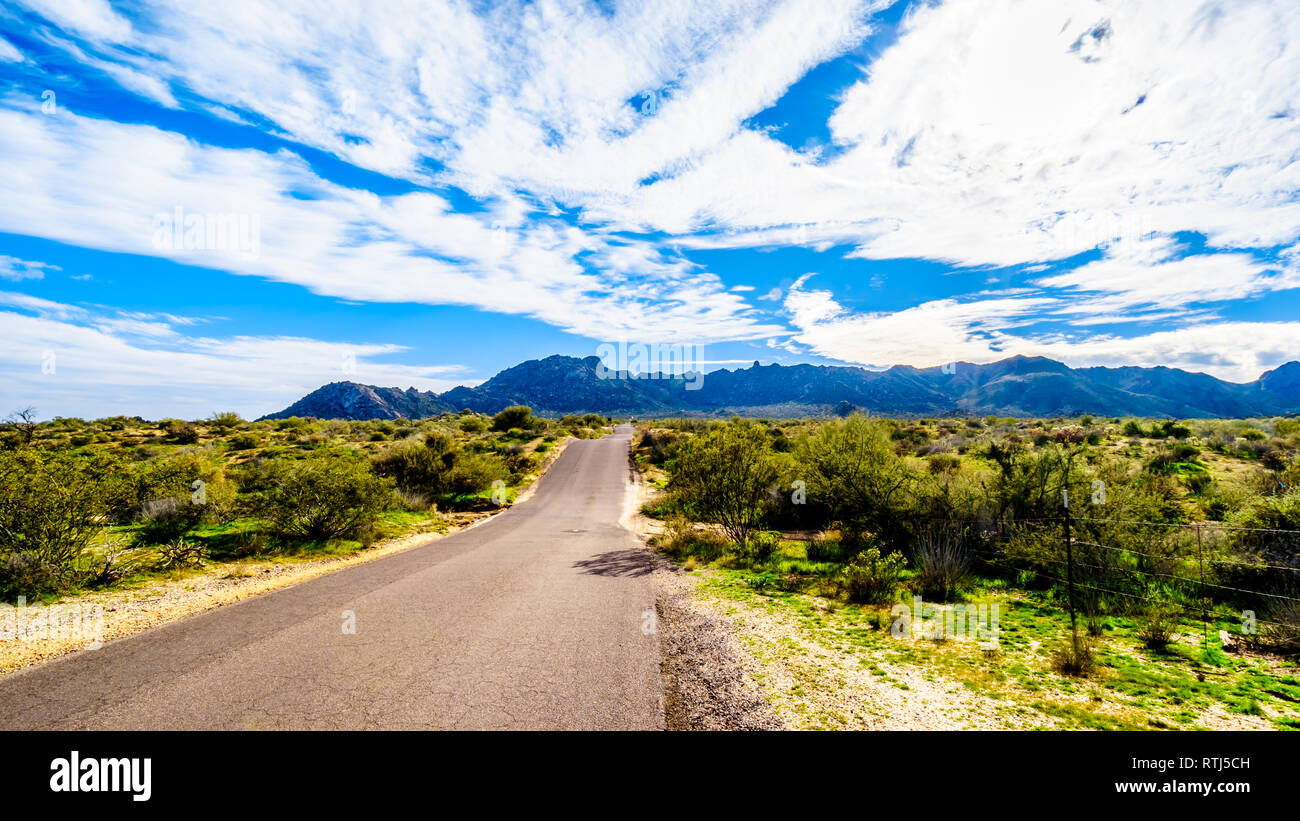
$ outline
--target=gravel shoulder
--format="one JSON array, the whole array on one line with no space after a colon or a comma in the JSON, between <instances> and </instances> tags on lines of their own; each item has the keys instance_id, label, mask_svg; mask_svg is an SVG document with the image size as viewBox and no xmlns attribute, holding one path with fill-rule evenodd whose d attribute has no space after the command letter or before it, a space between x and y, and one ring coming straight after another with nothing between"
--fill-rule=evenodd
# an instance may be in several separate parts
<instances>
[{"instance_id":1,"label":"gravel shoulder","mask_svg":"<svg viewBox=\"0 0 1300 821\"><path fill-rule=\"evenodd\" d=\"M705 730L774 730L786 728L748 671L754 664L736 638L736 625L700 600L700 579L647 547L650 556L651 578L656 598L656 625L660 643L666 729L676 731ZM661 524L640 513L641 506L656 494L633 464L621 524L645 542L661 530Z\"/></svg>"}]
</instances>

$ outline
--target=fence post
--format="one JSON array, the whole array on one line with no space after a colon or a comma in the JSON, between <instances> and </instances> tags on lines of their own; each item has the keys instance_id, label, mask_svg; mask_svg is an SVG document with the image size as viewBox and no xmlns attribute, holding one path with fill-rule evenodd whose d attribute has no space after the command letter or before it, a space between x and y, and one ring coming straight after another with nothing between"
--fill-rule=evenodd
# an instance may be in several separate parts
<instances>
[{"instance_id":1,"label":"fence post","mask_svg":"<svg viewBox=\"0 0 1300 821\"><path fill-rule=\"evenodd\" d=\"M1207 654L1209 650L1208 629L1208 609L1207 598L1205 594L1203 547L1202 546L1202 530L1201 525L1198 521L1194 526L1197 541L1199 574L1199 597L1202 602L1203 628L1203 654Z\"/></svg>"},{"instance_id":2,"label":"fence post","mask_svg":"<svg viewBox=\"0 0 1300 821\"><path fill-rule=\"evenodd\" d=\"M1072 632L1072 640L1076 646L1078 641L1076 615L1073 566L1068 487L1063 493L1063 523L1067 562L1067 575L1068 599Z\"/></svg>"}]
</instances>

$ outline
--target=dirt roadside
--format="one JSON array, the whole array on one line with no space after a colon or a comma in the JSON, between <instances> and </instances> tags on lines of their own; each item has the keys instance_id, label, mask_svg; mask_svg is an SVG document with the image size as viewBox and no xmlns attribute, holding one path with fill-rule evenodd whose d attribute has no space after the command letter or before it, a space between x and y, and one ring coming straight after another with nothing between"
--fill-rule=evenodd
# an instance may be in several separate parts
<instances>
[{"instance_id":1,"label":"dirt roadside","mask_svg":"<svg viewBox=\"0 0 1300 821\"><path fill-rule=\"evenodd\" d=\"M782 730L786 726L764 698L763 693L746 668L753 663L735 638L736 627L729 619L705 605L698 596L699 579L647 547L656 599L656 616L661 652L661 674L664 682L666 727L670 730ZM621 524L645 542L662 530L661 524L641 513L641 507L657 494L632 463L627 499Z\"/></svg>"}]
</instances>

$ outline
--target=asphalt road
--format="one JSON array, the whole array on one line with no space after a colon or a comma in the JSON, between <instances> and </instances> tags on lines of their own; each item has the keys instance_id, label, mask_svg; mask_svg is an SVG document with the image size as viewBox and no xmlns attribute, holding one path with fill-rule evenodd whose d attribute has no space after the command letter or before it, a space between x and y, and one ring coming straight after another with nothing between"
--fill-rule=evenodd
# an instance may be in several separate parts
<instances>
[{"instance_id":1,"label":"asphalt road","mask_svg":"<svg viewBox=\"0 0 1300 821\"><path fill-rule=\"evenodd\" d=\"M629 426L603 439L573 442L540 481L534 496L476 527L409 550L124 638L0 679L0 729L657 729L665 726L657 637L651 630L654 607L647 556L637 539L618 524L627 498ZM345 632L346 610L355 615L355 634Z\"/></svg>"}]
</instances>

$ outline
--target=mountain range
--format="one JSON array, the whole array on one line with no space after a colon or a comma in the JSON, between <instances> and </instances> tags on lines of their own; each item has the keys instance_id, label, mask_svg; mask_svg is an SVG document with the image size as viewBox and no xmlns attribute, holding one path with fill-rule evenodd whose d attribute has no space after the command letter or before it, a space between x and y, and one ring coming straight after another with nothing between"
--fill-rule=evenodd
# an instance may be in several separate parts
<instances>
[{"instance_id":1,"label":"mountain range","mask_svg":"<svg viewBox=\"0 0 1300 821\"><path fill-rule=\"evenodd\" d=\"M958 363L930 368L896 366L880 371L848 366L758 364L743 368L669 377L607 370L597 356L582 358L556 355L507 368L477 387L457 387L441 394L344 382L329 383L268 418L305 417L351 419L421 418L466 409L490 414L512 405L528 405L538 414L598 413L608 415L677 416L683 415L789 417L842 415L858 410L883 415L912 416L1070 416L1082 414L1179 418L1242 417L1300 412L1300 362L1291 361L1243 385L1169 367L1071 367L1048 358L1018 356L987 364Z\"/></svg>"}]
</instances>

